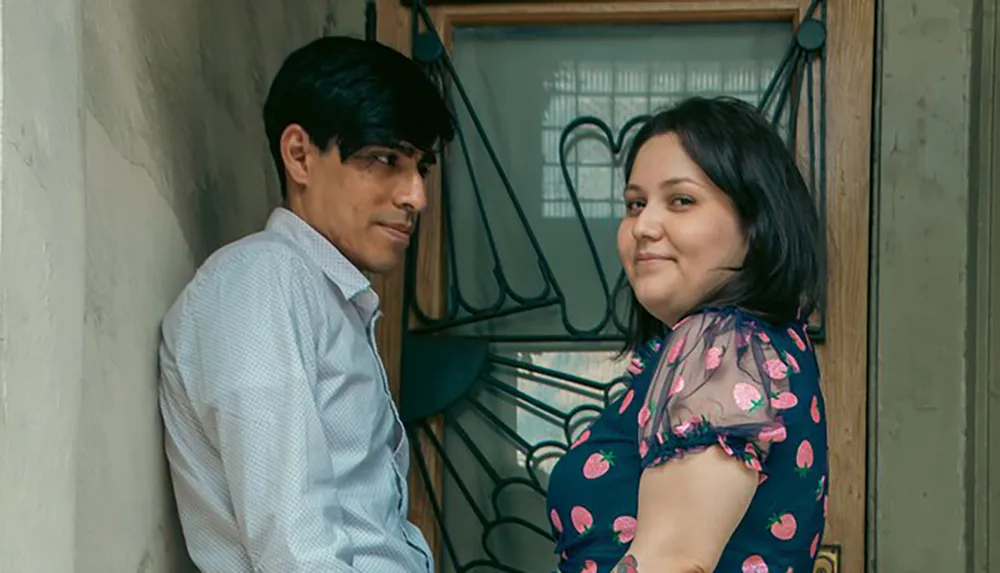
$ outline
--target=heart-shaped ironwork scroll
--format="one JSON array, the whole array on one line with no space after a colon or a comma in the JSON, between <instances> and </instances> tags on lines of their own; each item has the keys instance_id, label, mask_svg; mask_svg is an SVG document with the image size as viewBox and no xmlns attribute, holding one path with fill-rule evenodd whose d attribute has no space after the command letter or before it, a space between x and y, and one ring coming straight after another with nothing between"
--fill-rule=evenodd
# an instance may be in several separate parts
<instances>
[{"instance_id":1,"label":"heart-shaped ironwork scroll","mask_svg":"<svg viewBox=\"0 0 1000 573\"><path fill-rule=\"evenodd\" d=\"M619 157L626 149L626 139L633 129L650 118L648 114L640 114L624 122L616 135L606 122L596 116L582 116L571 121L562 131L559 142L559 157L561 173L572 205L585 238L604 291L606 304L603 322L592 328L596 332L602 331L611 321L618 333L624 335L627 330L619 305L622 299L621 294L625 291L627 278L623 270L619 272L618 277L613 288L609 288L605 272L597 254L597 249L586 218L583 212L574 181L568 169L568 153L572 139L579 130L590 128L583 136L594 135L595 129L599 140L606 146L617 167ZM563 316L567 315L564 308Z\"/></svg>"},{"instance_id":2,"label":"heart-shaped ironwork scroll","mask_svg":"<svg viewBox=\"0 0 1000 573\"><path fill-rule=\"evenodd\" d=\"M442 179L441 200L444 214L447 266L447 302L445 311L435 317L421 308L416 291L420 288L414 271L419 244L416 240L409 251L407 286L407 304L419 322L410 332L422 334L449 331L472 325L487 327L488 323L502 321L509 324L519 316L555 306L559 313L551 319L552 329L542 334L518 335L516 325L511 329L512 333L487 336L492 341L591 341L624 340L624 323L616 308L624 282L623 273L613 286L609 284L590 230L582 216L577 217L587 254L578 263L589 266L599 282L606 309L595 324L581 325L574 322L565 291L544 250L512 185L506 169L492 144L468 94L422 4L418 2L414 11L426 22L426 30L419 32L414 40L414 57L424 65L426 71L444 90L444 94L454 114L465 113L475 133L467 135L459 122L455 140L449 152L440 154ZM474 216L478 218L480 230L485 236L486 252L480 254L492 261L492 302L478 305L471 303L459 280L457 253L469 243L468 238L455 236L453 223L459 215L452 210L454 189L447 174L450 161L460 161L470 177L470 192L476 207ZM501 191L509 207L516 215L516 223L501 230L495 228L484 202L484 193L471 158L470 145L473 135L481 145L500 183ZM524 293L512 285L502 263L496 234L501 233L522 235L529 247L524 251L509 255L519 260L535 259L541 284L536 293ZM564 128L560 143L560 156L564 178L566 174L565 144L574 130L589 124L606 134L610 150L615 154L621 151L624 132L615 138L607 125L596 118L579 118ZM579 202L572 184L568 182L569 198L576 206L579 216Z\"/></svg>"}]
</instances>

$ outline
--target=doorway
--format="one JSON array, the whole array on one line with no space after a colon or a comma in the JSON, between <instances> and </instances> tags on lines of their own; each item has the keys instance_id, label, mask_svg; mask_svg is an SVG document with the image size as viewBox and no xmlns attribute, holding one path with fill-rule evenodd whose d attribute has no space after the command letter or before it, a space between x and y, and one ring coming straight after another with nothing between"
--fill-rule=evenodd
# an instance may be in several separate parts
<instances>
[{"instance_id":1,"label":"doorway","mask_svg":"<svg viewBox=\"0 0 1000 573\"><path fill-rule=\"evenodd\" d=\"M615 299L621 273L612 247L621 174L616 151L637 117L689 95L729 94L760 104L797 151L827 228L830 283L824 314L814 317L812 335L819 350L830 419L831 469L829 523L816 571L862 571L865 563L865 531L870 130L874 3L870 1L757 0L702 2L435 3L401 6L388 0L380 5L379 40L443 68L440 79L453 100L462 134L447 152L436 180L437 197L421 224L419 248L407 270L379 284L387 315L379 344L393 369L418 449L411 477L411 512L449 572L482 562L518 570L555 558L545 537L544 494L548 467L599 407L617 396L624 367L609 360L616 347ZM468 378L467 385L428 381L417 361L444 369L445 353L435 354L434 344L467 344L462 363L452 365L453 379ZM437 392L438 404L411 389L433 383L453 386Z\"/></svg>"}]
</instances>

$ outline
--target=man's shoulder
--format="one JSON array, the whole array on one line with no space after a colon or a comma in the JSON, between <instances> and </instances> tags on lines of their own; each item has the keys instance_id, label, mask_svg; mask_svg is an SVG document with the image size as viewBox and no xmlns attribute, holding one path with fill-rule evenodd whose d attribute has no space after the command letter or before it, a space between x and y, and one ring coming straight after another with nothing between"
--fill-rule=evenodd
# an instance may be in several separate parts
<instances>
[{"instance_id":1,"label":"man's shoulder","mask_svg":"<svg viewBox=\"0 0 1000 573\"><path fill-rule=\"evenodd\" d=\"M237 292L256 292L260 294L277 294L277 290L292 289L310 282L314 272L303 253L281 235L264 230L250 235L222 247L210 255L198 269L192 279L186 286L168 314L179 314L193 305L218 303L214 298Z\"/></svg>"},{"instance_id":2,"label":"man's shoulder","mask_svg":"<svg viewBox=\"0 0 1000 573\"><path fill-rule=\"evenodd\" d=\"M201 282L215 280L230 274L249 274L264 273L272 276L305 270L307 260L299 248L279 234L265 230L240 239L222 247L210 255L197 271L195 278L192 282Z\"/></svg>"}]
</instances>

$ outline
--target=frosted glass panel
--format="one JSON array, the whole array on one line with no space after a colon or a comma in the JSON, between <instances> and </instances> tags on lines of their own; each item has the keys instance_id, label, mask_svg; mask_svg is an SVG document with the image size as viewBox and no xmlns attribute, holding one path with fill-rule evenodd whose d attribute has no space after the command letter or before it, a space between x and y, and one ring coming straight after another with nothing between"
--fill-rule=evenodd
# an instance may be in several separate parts
<instances>
[{"instance_id":1,"label":"frosted glass panel","mask_svg":"<svg viewBox=\"0 0 1000 573\"><path fill-rule=\"evenodd\" d=\"M606 308L599 272L613 285L621 270L615 247L616 227L624 211L622 157L610 153L607 138L587 125L572 132L565 147L565 174L560 158L560 138L566 125L582 115L605 121L615 134L632 118L672 104L691 95L731 95L756 103L775 73L793 36L788 22L690 25L562 27L471 27L455 29L452 61L486 134L567 300L567 313L575 328L592 328L605 316ZM546 286L534 252L496 167L466 108L454 94L462 138L453 148L448 166L459 281L469 303L478 308L489 307L499 295L494 278L494 263L474 190L478 187L506 279L521 296L535 296ZM559 308L549 308L465 329L492 336L515 330L523 335L559 332ZM595 241L601 272L594 264L569 194L574 188ZM518 321L516 329L507 328L513 319Z\"/></svg>"},{"instance_id":2,"label":"frosted glass panel","mask_svg":"<svg viewBox=\"0 0 1000 573\"><path fill-rule=\"evenodd\" d=\"M792 28L786 23L740 23L733 24L582 28L459 28L454 37L454 63L478 111L489 126L490 138L499 145L501 160L513 170L527 169L537 174L533 185L522 192L546 195L538 208L545 218L575 217L566 193L556 191L556 183L542 173L547 166L558 166L558 134L574 117L588 115L598 117L617 131L628 119L672 104L689 95L732 95L756 104L776 70L791 39ZM599 146L570 160L573 185L591 185L580 200L595 207L587 210L597 218L620 217L620 210L609 205L619 201L620 190L602 176L591 182L591 172L578 170L581 164L615 165L606 148ZM508 121L524 125L507 128ZM526 156L537 148L539 157ZM541 149L528 138L538 138Z\"/></svg>"}]
</instances>

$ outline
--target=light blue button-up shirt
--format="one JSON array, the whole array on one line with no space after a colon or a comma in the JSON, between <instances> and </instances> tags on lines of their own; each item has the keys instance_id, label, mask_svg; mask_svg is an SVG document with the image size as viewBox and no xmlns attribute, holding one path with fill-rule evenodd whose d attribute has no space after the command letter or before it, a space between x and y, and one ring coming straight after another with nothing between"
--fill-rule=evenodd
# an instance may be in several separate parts
<instances>
[{"instance_id":1,"label":"light blue button-up shirt","mask_svg":"<svg viewBox=\"0 0 1000 573\"><path fill-rule=\"evenodd\" d=\"M280 208L271 215L265 230L224 247L209 258L166 316L162 325L160 405L164 420L166 449L187 547L196 565L205 573L408 573L433 571L432 556L419 530L406 519L409 445L390 395L386 374L377 353L374 331L379 302L366 277L324 238L290 211Z\"/></svg>"}]
</instances>

